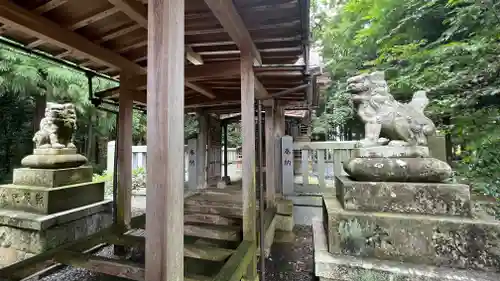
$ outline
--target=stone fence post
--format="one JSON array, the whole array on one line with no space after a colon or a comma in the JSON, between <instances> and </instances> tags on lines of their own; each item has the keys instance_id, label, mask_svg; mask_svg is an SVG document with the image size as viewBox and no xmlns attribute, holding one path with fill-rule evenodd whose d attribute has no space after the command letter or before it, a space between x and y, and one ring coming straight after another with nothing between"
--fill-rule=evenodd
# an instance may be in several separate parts
<instances>
[{"instance_id":1,"label":"stone fence post","mask_svg":"<svg viewBox=\"0 0 500 281\"><path fill-rule=\"evenodd\" d=\"M110 173L114 171L114 163L115 145L116 141L109 141L107 145L107 163L106 170L109 174Z\"/></svg>"},{"instance_id":2,"label":"stone fence post","mask_svg":"<svg viewBox=\"0 0 500 281\"><path fill-rule=\"evenodd\" d=\"M294 164L293 141L293 136L283 136L281 139L281 160L282 169L281 167L282 188L284 196L294 194Z\"/></svg>"},{"instance_id":3,"label":"stone fence post","mask_svg":"<svg viewBox=\"0 0 500 281\"><path fill-rule=\"evenodd\" d=\"M187 148L188 168L188 188L191 190L196 190L197 188L197 164L198 166L197 159L197 141L199 141L195 138L193 138L188 140Z\"/></svg>"}]
</instances>

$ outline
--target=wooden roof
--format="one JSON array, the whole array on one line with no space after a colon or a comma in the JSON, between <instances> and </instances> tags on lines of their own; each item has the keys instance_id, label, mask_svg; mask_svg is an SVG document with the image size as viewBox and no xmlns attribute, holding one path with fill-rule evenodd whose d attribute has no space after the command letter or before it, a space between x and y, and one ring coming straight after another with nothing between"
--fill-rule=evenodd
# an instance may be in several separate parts
<instances>
[{"instance_id":1,"label":"wooden roof","mask_svg":"<svg viewBox=\"0 0 500 281\"><path fill-rule=\"evenodd\" d=\"M304 53L309 34L309 0L185 0L186 81L185 100L187 109L204 104L240 100L239 70L239 47L250 40L256 63L255 71L257 86L256 95L271 94L306 83L305 66L292 66ZM147 58L147 0L0 0L0 34L33 49L37 49L94 71L116 77L122 72L135 75L131 82L137 88L133 98L140 103L146 103L145 93ZM116 88L101 94L101 98L116 98L119 93ZM282 97L292 100L304 100L304 91Z\"/></svg>"}]
</instances>

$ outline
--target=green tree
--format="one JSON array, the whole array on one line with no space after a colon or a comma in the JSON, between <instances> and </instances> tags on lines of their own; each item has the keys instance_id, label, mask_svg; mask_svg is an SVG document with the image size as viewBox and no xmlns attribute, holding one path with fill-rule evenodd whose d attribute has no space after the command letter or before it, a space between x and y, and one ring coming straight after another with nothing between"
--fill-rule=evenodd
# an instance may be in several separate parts
<instances>
[{"instance_id":1,"label":"green tree","mask_svg":"<svg viewBox=\"0 0 500 281\"><path fill-rule=\"evenodd\" d=\"M459 174L473 181L475 188L484 193L498 194L499 162L500 152L497 148L500 132L498 128L500 96L500 62L498 58L500 54L500 2L492 0L431 0L427 1L415 0L402 1L396 0L366 0L332 1L319 0L314 3L314 37L317 44L321 46L327 69L333 81L325 93L325 103L319 111L315 124L322 130L349 123L354 116L345 93L345 82L348 77L356 74L384 69L392 92L400 100L408 100L415 91L423 89L428 90L431 103L427 111L441 131L450 135L453 148L459 152L457 166Z\"/></svg>"}]
</instances>

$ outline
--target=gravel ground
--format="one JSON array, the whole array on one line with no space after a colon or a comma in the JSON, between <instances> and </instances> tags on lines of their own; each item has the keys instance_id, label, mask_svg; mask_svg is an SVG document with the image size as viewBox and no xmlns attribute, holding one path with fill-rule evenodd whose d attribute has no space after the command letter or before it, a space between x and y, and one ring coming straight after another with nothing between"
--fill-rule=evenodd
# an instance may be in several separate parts
<instances>
[{"instance_id":1,"label":"gravel ground","mask_svg":"<svg viewBox=\"0 0 500 281\"><path fill-rule=\"evenodd\" d=\"M303 226L297 226L294 228L295 240L291 243L275 243L272 248L270 256L266 261L266 281L311 281L315 280L313 269L313 258L312 231L311 227ZM55 273L40 279L33 279L29 281L126 281L129 279L120 278L103 274L92 272L88 270L70 267L67 267ZM112 247L110 246L101 250L97 255L108 256L112 256Z\"/></svg>"},{"instance_id":2,"label":"gravel ground","mask_svg":"<svg viewBox=\"0 0 500 281\"><path fill-rule=\"evenodd\" d=\"M269 257L266 261L266 281L311 281L315 280L314 271L313 249L312 238L312 228L309 226L295 226L294 230L295 238L292 243L274 243L271 249L271 253Z\"/></svg>"}]
</instances>

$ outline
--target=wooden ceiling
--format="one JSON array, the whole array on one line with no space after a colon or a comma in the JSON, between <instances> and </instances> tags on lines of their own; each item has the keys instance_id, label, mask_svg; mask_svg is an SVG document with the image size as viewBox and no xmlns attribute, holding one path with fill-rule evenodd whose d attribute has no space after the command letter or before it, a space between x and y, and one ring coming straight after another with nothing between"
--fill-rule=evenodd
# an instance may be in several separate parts
<instances>
[{"instance_id":1,"label":"wooden ceiling","mask_svg":"<svg viewBox=\"0 0 500 281\"><path fill-rule=\"evenodd\" d=\"M201 104L240 100L239 73L239 47L250 43L255 59L256 95L267 95L306 83L305 66L292 66L304 53L308 36L309 0L185 0L186 105L191 108ZM146 103L145 93L147 58L147 0L0 0L0 35L18 42L29 48L43 51L56 57L116 78L122 71L133 74L137 92L134 97L137 102ZM115 98L119 93L115 88L101 95L107 98ZM304 100L303 92L286 96L292 100Z\"/></svg>"}]
</instances>

